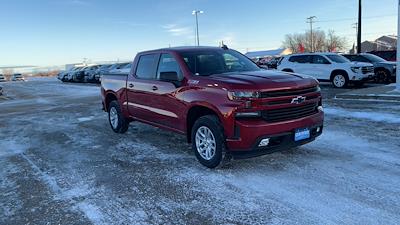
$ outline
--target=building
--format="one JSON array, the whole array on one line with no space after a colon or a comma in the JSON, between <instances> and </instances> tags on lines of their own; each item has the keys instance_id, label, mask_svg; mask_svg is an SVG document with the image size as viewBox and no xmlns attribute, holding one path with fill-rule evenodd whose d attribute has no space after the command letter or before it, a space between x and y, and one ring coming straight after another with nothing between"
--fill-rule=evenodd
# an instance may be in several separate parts
<instances>
[{"instance_id":1,"label":"building","mask_svg":"<svg viewBox=\"0 0 400 225\"><path fill-rule=\"evenodd\" d=\"M361 48L362 52L381 51L391 50L395 50L397 47L397 36L393 35L384 35L373 41L365 41L361 43ZM356 47L354 45L354 48L350 50L350 53L355 53L355 51Z\"/></svg>"}]
</instances>

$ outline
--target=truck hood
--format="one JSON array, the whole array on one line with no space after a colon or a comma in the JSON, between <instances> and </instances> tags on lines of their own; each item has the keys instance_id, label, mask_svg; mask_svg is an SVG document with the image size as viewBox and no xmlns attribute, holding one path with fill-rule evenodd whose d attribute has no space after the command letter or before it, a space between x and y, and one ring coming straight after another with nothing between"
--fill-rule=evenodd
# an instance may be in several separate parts
<instances>
[{"instance_id":1,"label":"truck hood","mask_svg":"<svg viewBox=\"0 0 400 225\"><path fill-rule=\"evenodd\" d=\"M378 62L373 65L375 66L379 66L388 67L392 67L396 66L396 62L392 62L389 61L385 62Z\"/></svg>"},{"instance_id":2,"label":"truck hood","mask_svg":"<svg viewBox=\"0 0 400 225\"><path fill-rule=\"evenodd\" d=\"M370 63L360 62L350 62L346 64L350 64L348 65L352 67L354 66L361 67L365 67L372 66L374 65Z\"/></svg>"},{"instance_id":3,"label":"truck hood","mask_svg":"<svg viewBox=\"0 0 400 225\"><path fill-rule=\"evenodd\" d=\"M306 87L314 86L318 85L318 81L313 78L308 76L291 73L282 72L278 71L264 70L258 71L234 72L231 73L217 74L205 77L204 82L205 80L207 86L214 85L212 86L217 86L221 85L229 90L249 90L266 91L270 91L284 89L296 89Z\"/></svg>"}]
</instances>

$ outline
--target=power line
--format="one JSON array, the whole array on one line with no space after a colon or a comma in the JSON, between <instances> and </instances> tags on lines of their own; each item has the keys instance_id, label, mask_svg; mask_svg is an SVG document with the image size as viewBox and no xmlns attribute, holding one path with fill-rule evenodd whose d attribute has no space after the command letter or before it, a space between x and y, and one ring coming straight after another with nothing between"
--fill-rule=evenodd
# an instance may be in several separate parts
<instances>
[{"instance_id":1,"label":"power line","mask_svg":"<svg viewBox=\"0 0 400 225\"><path fill-rule=\"evenodd\" d=\"M314 22L318 23L330 22L345 21L353 21L359 19L356 17L352 17L354 18L342 18L338 19L324 20L320 20ZM388 17L394 17L398 15L396 14L388 14L386 15L381 15L365 17L362 17L363 20L368 19L372 19Z\"/></svg>"}]
</instances>

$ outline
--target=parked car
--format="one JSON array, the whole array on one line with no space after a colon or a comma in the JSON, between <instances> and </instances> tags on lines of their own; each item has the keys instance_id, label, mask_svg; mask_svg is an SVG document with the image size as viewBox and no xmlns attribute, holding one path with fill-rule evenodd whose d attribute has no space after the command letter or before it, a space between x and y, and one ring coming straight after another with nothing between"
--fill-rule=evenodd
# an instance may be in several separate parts
<instances>
[{"instance_id":1,"label":"parked car","mask_svg":"<svg viewBox=\"0 0 400 225\"><path fill-rule=\"evenodd\" d=\"M278 66L278 70L295 73L303 74L311 76L321 81L330 81L335 87L340 88L346 87L350 83L361 85L366 81L374 78L375 77L373 65L369 63L350 62L348 59L341 55L334 53L305 53L301 54L295 54L284 57Z\"/></svg>"},{"instance_id":2,"label":"parked car","mask_svg":"<svg viewBox=\"0 0 400 225\"><path fill-rule=\"evenodd\" d=\"M359 54L345 54L343 55L351 61L356 62L364 62L373 64L374 68L374 71L376 75L375 80L378 82L384 82L386 83L395 82L396 78L396 62L390 62L378 56L368 53L363 53Z\"/></svg>"},{"instance_id":3,"label":"parked car","mask_svg":"<svg viewBox=\"0 0 400 225\"><path fill-rule=\"evenodd\" d=\"M0 74L0 82L5 82L6 80L5 76L2 74Z\"/></svg>"},{"instance_id":4,"label":"parked car","mask_svg":"<svg viewBox=\"0 0 400 225\"><path fill-rule=\"evenodd\" d=\"M110 70L109 73L124 73L128 74L129 73L131 69L132 63L123 63L119 64L116 68Z\"/></svg>"},{"instance_id":5,"label":"parked car","mask_svg":"<svg viewBox=\"0 0 400 225\"><path fill-rule=\"evenodd\" d=\"M69 82L73 81L73 77L75 73L83 68L84 67L75 67L71 69L72 70L67 71L65 76L64 79L64 80Z\"/></svg>"},{"instance_id":6,"label":"parked car","mask_svg":"<svg viewBox=\"0 0 400 225\"><path fill-rule=\"evenodd\" d=\"M375 55L376 55L388 61L391 61L396 62L397 51L395 50L388 50L384 51L375 51L367 52Z\"/></svg>"},{"instance_id":7,"label":"parked car","mask_svg":"<svg viewBox=\"0 0 400 225\"><path fill-rule=\"evenodd\" d=\"M121 71L118 71L129 65L131 63L127 62L124 62L126 63L116 63L111 66L108 71L108 73L118 73Z\"/></svg>"},{"instance_id":8,"label":"parked car","mask_svg":"<svg viewBox=\"0 0 400 225\"><path fill-rule=\"evenodd\" d=\"M95 74L97 70L100 66L98 65L94 65L86 67L83 71L84 75L83 81L86 82L95 82L96 80Z\"/></svg>"},{"instance_id":9,"label":"parked car","mask_svg":"<svg viewBox=\"0 0 400 225\"><path fill-rule=\"evenodd\" d=\"M68 81L73 82L82 82L84 78L84 71L87 67L85 66L83 67L78 67L78 68L74 70L69 73L68 74Z\"/></svg>"},{"instance_id":10,"label":"parked car","mask_svg":"<svg viewBox=\"0 0 400 225\"><path fill-rule=\"evenodd\" d=\"M14 74L11 76L11 81L25 81L25 79L22 74L18 73Z\"/></svg>"},{"instance_id":11,"label":"parked car","mask_svg":"<svg viewBox=\"0 0 400 225\"><path fill-rule=\"evenodd\" d=\"M106 73L110 70L108 69L113 65L111 64L106 64L99 66L99 68L95 71L94 75L95 79L95 82L99 82L100 80L101 74Z\"/></svg>"},{"instance_id":12,"label":"parked car","mask_svg":"<svg viewBox=\"0 0 400 225\"><path fill-rule=\"evenodd\" d=\"M283 57L275 57L273 58L265 64L267 65L269 69L277 69L277 67L279 63L282 58Z\"/></svg>"},{"instance_id":13,"label":"parked car","mask_svg":"<svg viewBox=\"0 0 400 225\"><path fill-rule=\"evenodd\" d=\"M241 158L257 156L309 143L322 133L324 117L320 90L317 80L308 76L294 75L278 71L260 69L256 64L240 53L229 48L208 47L180 47L141 52L135 57L130 74L103 74L101 81L101 88L103 109L108 113L108 119L112 130L117 133L127 132L130 122L138 121L186 135L199 162L209 168L217 167L224 160L230 157Z\"/></svg>"}]
</instances>

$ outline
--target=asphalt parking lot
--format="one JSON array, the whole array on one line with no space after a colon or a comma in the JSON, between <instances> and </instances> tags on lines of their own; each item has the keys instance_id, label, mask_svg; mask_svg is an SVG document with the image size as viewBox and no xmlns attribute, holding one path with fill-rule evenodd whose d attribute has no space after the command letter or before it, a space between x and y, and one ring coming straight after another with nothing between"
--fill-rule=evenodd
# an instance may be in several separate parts
<instances>
[{"instance_id":1,"label":"asphalt parking lot","mask_svg":"<svg viewBox=\"0 0 400 225\"><path fill-rule=\"evenodd\" d=\"M223 168L215 170L207 169L199 164L183 136L138 123L132 123L127 133L122 135L114 134L109 127L107 116L101 109L99 86L94 85L64 84L54 79L36 79L31 81L16 83L9 82L2 84L6 95L0 101L0 224L209 224L398 224L400 220L400 104L383 102L357 101L341 101L333 99L336 93L347 90L333 89L327 84L322 84L326 117L324 134L314 142L296 149L291 149L257 158L233 161Z\"/></svg>"}]
</instances>

